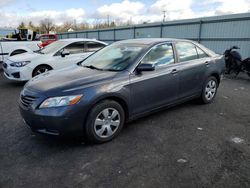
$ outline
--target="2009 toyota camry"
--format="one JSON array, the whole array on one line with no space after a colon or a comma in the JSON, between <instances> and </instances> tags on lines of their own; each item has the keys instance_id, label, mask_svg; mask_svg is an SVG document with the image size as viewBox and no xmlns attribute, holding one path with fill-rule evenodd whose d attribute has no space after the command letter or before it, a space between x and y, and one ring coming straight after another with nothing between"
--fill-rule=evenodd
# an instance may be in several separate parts
<instances>
[{"instance_id":1,"label":"2009 toyota camry","mask_svg":"<svg viewBox=\"0 0 250 188\"><path fill-rule=\"evenodd\" d=\"M36 132L53 135L78 134L82 136L91 142L98 143L109 141L119 134L125 122L132 120L154 111L181 103L198 97L202 103L210 103L214 100L220 81L221 75L224 69L224 61L222 57L201 45L192 41L173 39L132 39L114 43L111 45L100 50L78 65L63 70L53 71L37 76L27 83L21 93L19 103L21 114L26 123Z\"/></svg>"}]
</instances>

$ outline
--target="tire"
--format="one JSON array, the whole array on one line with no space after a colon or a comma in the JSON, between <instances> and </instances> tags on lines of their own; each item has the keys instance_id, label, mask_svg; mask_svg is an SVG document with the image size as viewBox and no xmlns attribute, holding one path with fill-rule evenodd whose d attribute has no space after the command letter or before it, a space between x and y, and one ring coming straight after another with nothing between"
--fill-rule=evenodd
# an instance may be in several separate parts
<instances>
[{"instance_id":1,"label":"tire","mask_svg":"<svg viewBox=\"0 0 250 188\"><path fill-rule=\"evenodd\" d=\"M87 118L86 123L84 128L85 132L85 140L90 143L94 143L98 144L110 141L118 135L121 131L123 127L125 120L125 115L124 110L120 104L112 100L104 100L104 101L97 103L91 110ZM113 113L114 117L112 119L112 115Z\"/></svg>"},{"instance_id":2,"label":"tire","mask_svg":"<svg viewBox=\"0 0 250 188\"><path fill-rule=\"evenodd\" d=\"M211 76L207 78L203 86L202 93L200 97L200 102L203 104L207 104L212 103L216 95L218 87L218 80L213 76Z\"/></svg>"},{"instance_id":3,"label":"tire","mask_svg":"<svg viewBox=\"0 0 250 188\"><path fill-rule=\"evenodd\" d=\"M53 69L49 66L47 65L42 65L37 67L36 67L33 72L32 75L32 77L34 77L38 75L49 71Z\"/></svg>"}]
</instances>

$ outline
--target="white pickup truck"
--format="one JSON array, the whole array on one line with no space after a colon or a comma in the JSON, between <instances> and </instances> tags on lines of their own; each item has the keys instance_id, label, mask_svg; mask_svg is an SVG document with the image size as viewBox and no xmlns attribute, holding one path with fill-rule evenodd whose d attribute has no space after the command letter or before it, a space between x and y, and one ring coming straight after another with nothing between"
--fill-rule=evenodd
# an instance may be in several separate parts
<instances>
[{"instance_id":1,"label":"white pickup truck","mask_svg":"<svg viewBox=\"0 0 250 188\"><path fill-rule=\"evenodd\" d=\"M15 33L16 34L13 33L11 38L5 38L0 40L0 65L7 57L11 56L27 52L30 52L35 51L40 49L41 48L37 45L41 44L41 41L35 41L36 36L36 32L31 31L27 29L22 29Z\"/></svg>"},{"instance_id":2,"label":"white pickup truck","mask_svg":"<svg viewBox=\"0 0 250 188\"><path fill-rule=\"evenodd\" d=\"M28 52L30 52L35 51L40 49L38 45L38 44L42 43L39 41L0 41L0 63L2 63L7 57L23 53Z\"/></svg>"}]
</instances>

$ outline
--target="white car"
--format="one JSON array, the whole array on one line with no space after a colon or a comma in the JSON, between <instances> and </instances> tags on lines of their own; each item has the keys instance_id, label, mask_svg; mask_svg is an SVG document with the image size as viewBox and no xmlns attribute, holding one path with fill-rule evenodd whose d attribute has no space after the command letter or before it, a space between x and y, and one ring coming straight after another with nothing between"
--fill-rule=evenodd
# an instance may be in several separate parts
<instances>
[{"instance_id":1,"label":"white car","mask_svg":"<svg viewBox=\"0 0 250 188\"><path fill-rule=\"evenodd\" d=\"M78 38L76 39L65 39L57 41L47 46L42 49L35 52L29 52L7 58L3 65L4 74L8 79L18 81L27 81L36 76L40 74L51 70L55 70L67 67L77 63L82 60L86 58L93 53L101 48L105 47L108 44L94 39L82 39Z\"/></svg>"}]
</instances>

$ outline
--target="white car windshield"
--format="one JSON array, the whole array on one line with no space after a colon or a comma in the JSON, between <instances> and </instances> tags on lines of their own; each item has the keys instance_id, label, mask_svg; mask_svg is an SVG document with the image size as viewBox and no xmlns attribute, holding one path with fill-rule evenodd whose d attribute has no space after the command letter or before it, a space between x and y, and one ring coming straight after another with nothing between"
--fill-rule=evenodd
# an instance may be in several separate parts
<instances>
[{"instance_id":1,"label":"white car windshield","mask_svg":"<svg viewBox=\"0 0 250 188\"><path fill-rule=\"evenodd\" d=\"M67 44L68 44L68 42L62 41L58 41L54 42L46 46L37 52L44 54L56 53L57 51Z\"/></svg>"},{"instance_id":2,"label":"white car windshield","mask_svg":"<svg viewBox=\"0 0 250 188\"><path fill-rule=\"evenodd\" d=\"M116 71L120 71L124 70L137 58L140 53L145 47L144 45L138 44L129 44L131 43L126 44L122 43L117 43L119 44L113 44L102 49L91 56L84 61L83 60L82 66L89 68L101 70Z\"/></svg>"}]
</instances>

